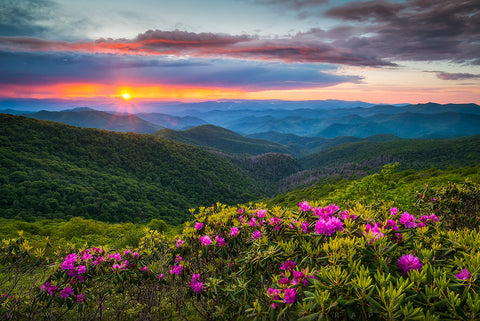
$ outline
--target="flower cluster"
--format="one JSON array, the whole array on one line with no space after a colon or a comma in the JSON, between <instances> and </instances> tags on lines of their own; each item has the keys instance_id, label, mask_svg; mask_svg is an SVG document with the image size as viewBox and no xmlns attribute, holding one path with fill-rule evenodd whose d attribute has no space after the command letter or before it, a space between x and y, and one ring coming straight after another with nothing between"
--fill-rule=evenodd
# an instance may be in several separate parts
<instances>
[{"instance_id":1,"label":"flower cluster","mask_svg":"<svg viewBox=\"0 0 480 321\"><path fill-rule=\"evenodd\" d=\"M419 258L411 254L407 254L409 255L404 255L400 257L397 263L397 267L402 271L404 275L408 274L411 270L415 270L420 271L422 267L422 263L420 262Z\"/></svg>"},{"instance_id":2,"label":"flower cluster","mask_svg":"<svg viewBox=\"0 0 480 321\"><path fill-rule=\"evenodd\" d=\"M192 289L195 293L201 293L204 289L204 287L203 282L200 282L200 274L193 274L192 276L192 280L189 284Z\"/></svg>"}]
</instances>

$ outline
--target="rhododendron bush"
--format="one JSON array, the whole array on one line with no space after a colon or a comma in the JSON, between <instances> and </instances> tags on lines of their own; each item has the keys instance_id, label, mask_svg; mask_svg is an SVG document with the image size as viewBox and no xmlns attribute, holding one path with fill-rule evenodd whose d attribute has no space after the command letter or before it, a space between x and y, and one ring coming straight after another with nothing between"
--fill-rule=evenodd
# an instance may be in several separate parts
<instances>
[{"instance_id":1,"label":"rhododendron bush","mask_svg":"<svg viewBox=\"0 0 480 321\"><path fill-rule=\"evenodd\" d=\"M442 212L425 212L414 214L392 206L356 204L350 208L341 208L335 204L300 200L296 209L268 208L263 204L230 207L220 204L191 211L194 220L186 224L182 234L171 238L149 229L137 248L118 250L103 248L65 249L48 259L46 254L35 257L22 239L5 241L2 246L2 266L23 256L31 258L17 267L18 274L29 265L37 264L42 270L40 281L26 294L13 290L0 299L0 318L77 319L116 319L261 320L362 320L377 319L402 320L475 320L480 318L479 274L480 270L480 234L478 229L448 230L443 225L444 218Z\"/></svg>"}]
</instances>

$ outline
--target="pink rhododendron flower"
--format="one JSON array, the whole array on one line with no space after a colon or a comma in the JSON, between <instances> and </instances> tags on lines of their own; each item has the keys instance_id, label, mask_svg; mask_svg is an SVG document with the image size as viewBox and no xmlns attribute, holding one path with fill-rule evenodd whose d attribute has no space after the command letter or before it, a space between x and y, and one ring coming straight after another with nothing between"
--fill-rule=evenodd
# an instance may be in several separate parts
<instances>
[{"instance_id":1,"label":"pink rhododendron flower","mask_svg":"<svg viewBox=\"0 0 480 321\"><path fill-rule=\"evenodd\" d=\"M159 274L158 278L161 279L165 278L164 277L164 275L163 274Z\"/></svg>"},{"instance_id":2,"label":"pink rhododendron flower","mask_svg":"<svg viewBox=\"0 0 480 321\"><path fill-rule=\"evenodd\" d=\"M339 231L343 231L343 224L339 218L335 217L330 217L326 219L320 218L319 219L315 225L315 230L317 234L324 234L328 236L329 236L333 234L338 230Z\"/></svg>"},{"instance_id":3,"label":"pink rhododendron flower","mask_svg":"<svg viewBox=\"0 0 480 321\"><path fill-rule=\"evenodd\" d=\"M208 235L204 236L201 236L200 239L202 245L206 246L211 244L212 242L212 241Z\"/></svg>"},{"instance_id":4,"label":"pink rhododendron flower","mask_svg":"<svg viewBox=\"0 0 480 321\"><path fill-rule=\"evenodd\" d=\"M311 210L312 208L307 201L303 201L305 202L300 202L299 205L301 211L306 212Z\"/></svg>"},{"instance_id":5,"label":"pink rhododendron flower","mask_svg":"<svg viewBox=\"0 0 480 321\"><path fill-rule=\"evenodd\" d=\"M370 224L366 224L365 226L365 230L363 233L368 243L371 244L381 238L385 237L380 223L378 223L372 226Z\"/></svg>"},{"instance_id":6,"label":"pink rhododendron flower","mask_svg":"<svg viewBox=\"0 0 480 321\"><path fill-rule=\"evenodd\" d=\"M131 254L131 250L125 250L124 253L124 255L128 255Z\"/></svg>"},{"instance_id":7,"label":"pink rhododendron flower","mask_svg":"<svg viewBox=\"0 0 480 321\"><path fill-rule=\"evenodd\" d=\"M62 290L59 295L61 298L65 299L74 294L73 289L68 286Z\"/></svg>"},{"instance_id":8,"label":"pink rhododendron flower","mask_svg":"<svg viewBox=\"0 0 480 321\"><path fill-rule=\"evenodd\" d=\"M390 209L390 212L393 217L395 215L398 214L398 208L394 207Z\"/></svg>"},{"instance_id":9,"label":"pink rhododendron flower","mask_svg":"<svg viewBox=\"0 0 480 321\"><path fill-rule=\"evenodd\" d=\"M86 267L83 265L81 265L78 267L77 274L82 274L86 272Z\"/></svg>"},{"instance_id":10,"label":"pink rhododendron flower","mask_svg":"<svg viewBox=\"0 0 480 321\"><path fill-rule=\"evenodd\" d=\"M350 211L346 211L342 212L341 216L340 216L342 220L353 220L357 218L357 216L353 214L352 215Z\"/></svg>"},{"instance_id":11,"label":"pink rhododendron flower","mask_svg":"<svg viewBox=\"0 0 480 321\"><path fill-rule=\"evenodd\" d=\"M326 207L322 208L322 207L315 208L314 211L314 215L319 216L323 219L325 220L329 218L336 212L340 209L336 204L331 204Z\"/></svg>"},{"instance_id":12,"label":"pink rhododendron flower","mask_svg":"<svg viewBox=\"0 0 480 321\"><path fill-rule=\"evenodd\" d=\"M47 282L41 286L41 291L46 292L50 295L48 296L53 296L54 293L57 292L58 289L57 286L49 284L51 283L49 282Z\"/></svg>"},{"instance_id":13,"label":"pink rhododendron flower","mask_svg":"<svg viewBox=\"0 0 480 321\"><path fill-rule=\"evenodd\" d=\"M179 248L184 244L184 240L183 242L179 237L176 242L176 247Z\"/></svg>"},{"instance_id":14,"label":"pink rhododendron flower","mask_svg":"<svg viewBox=\"0 0 480 321\"><path fill-rule=\"evenodd\" d=\"M459 280L464 280L469 279L471 275L470 274L466 268L462 269L459 273L455 275Z\"/></svg>"},{"instance_id":15,"label":"pink rhododendron flower","mask_svg":"<svg viewBox=\"0 0 480 321\"><path fill-rule=\"evenodd\" d=\"M192 276L192 280L189 284L192 289L195 293L201 293L204 289L203 282L200 282L200 274L193 274Z\"/></svg>"},{"instance_id":16,"label":"pink rhododendron flower","mask_svg":"<svg viewBox=\"0 0 480 321\"><path fill-rule=\"evenodd\" d=\"M243 214L244 213L244 209L243 208L239 208L237 212L240 214Z\"/></svg>"},{"instance_id":17,"label":"pink rhododendron flower","mask_svg":"<svg viewBox=\"0 0 480 321\"><path fill-rule=\"evenodd\" d=\"M119 261L123 258L121 258L121 254L119 253L113 253L115 254L111 254L110 253L109 258L112 258L118 261Z\"/></svg>"},{"instance_id":18,"label":"pink rhododendron flower","mask_svg":"<svg viewBox=\"0 0 480 321\"><path fill-rule=\"evenodd\" d=\"M258 225L258 222L257 224L256 218L252 217L249 222L249 226L252 227L254 227Z\"/></svg>"},{"instance_id":19,"label":"pink rhododendron flower","mask_svg":"<svg viewBox=\"0 0 480 321\"><path fill-rule=\"evenodd\" d=\"M216 242L219 247L223 247L221 246L225 245L225 239L217 235L215 238Z\"/></svg>"},{"instance_id":20,"label":"pink rhododendron flower","mask_svg":"<svg viewBox=\"0 0 480 321\"><path fill-rule=\"evenodd\" d=\"M148 268L149 267L145 266L141 268L141 271L144 272L148 272Z\"/></svg>"},{"instance_id":21,"label":"pink rhododendron flower","mask_svg":"<svg viewBox=\"0 0 480 321\"><path fill-rule=\"evenodd\" d=\"M262 237L261 232L257 230L253 232L253 238L252 236L253 240L254 240Z\"/></svg>"},{"instance_id":22,"label":"pink rhododendron flower","mask_svg":"<svg viewBox=\"0 0 480 321\"><path fill-rule=\"evenodd\" d=\"M182 268L181 264L176 265L172 266L170 270L170 274L179 275L180 275L183 270L183 266Z\"/></svg>"},{"instance_id":23,"label":"pink rhododendron flower","mask_svg":"<svg viewBox=\"0 0 480 321\"><path fill-rule=\"evenodd\" d=\"M203 223L199 222L196 222L194 226L194 228L198 231L200 231L203 227L204 226Z\"/></svg>"},{"instance_id":24,"label":"pink rhododendron flower","mask_svg":"<svg viewBox=\"0 0 480 321\"><path fill-rule=\"evenodd\" d=\"M283 270L292 272L293 270L296 266L296 262L290 260L286 260L280 267L280 269Z\"/></svg>"},{"instance_id":25,"label":"pink rhododendron flower","mask_svg":"<svg viewBox=\"0 0 480 321\"><path fill-rule=\"evenodd\" d=\"M112 268L113 270L117 270L121 269L121 266L119 264L115 263L116 264L113 264Z\"/></svg>"},{"instance_id":26,"label":"pink rhododendron flower","mask_svg":"<svg viewBox=\"0 0 480 321\"><path fill-rule=\"evenodd\" d=\"M399 229L399 228L395 220L387 220L387 221L384 227L387 229L391 229L393 231L398 231Z\"/></svg>"},{"instance_id":27,"label":"pink rhododendron flower","mask_svg":"<svg viewBox=\"0 0 480 321\"><path fill-rule=\"evenodd\" d=\"M415 228L417 225L415 217L407 212L404 212L401 217L399 221L402 224L407 228Z\"/></svg>"},{"instance_id":28,"label":"pink rhododendron flower","mask_svg":"<svg viewBox=\"0 0 480 321\"><path fill-rule=\"evenodd\" d=\"M292 304L295 302L296 298L296 289L294 288L286 288L284 292L284 298L283 302L286 304Z\"/></svg>"},{"instance_id":29,"label":"pink rhododendron flower","mask_svg":"<svg viewBox=\"0 0 480 321\"><path fill-rule=\"evenodd\" d=\"M177 263L182 261L184 259L180 256L176 256L175 261Z\"/></svg>"},{"instance_id":30,"label":"pink rhododendron flower","mask_svg":"<svg viewBox=\"0 0 480 321\"><path fill-rule=\"evenodd\" d=\"M258 218L262 219L263 218L266 216L267 211L262 209L258 210L257 210L256 214Z\"/></svg>"},{"instance_id":31,"label":"pink rhododendron flower","mask_svg":"<svg viewBox=\"0 0 480 321\"><path fill-rule=\"evenodd\" d=\"M237 236L239 234L239 230L238 227L232 227L230 231L230 236Z\"/></svg>"},{"instance_id":32,"label":"pink rhododendron flower","mask_svg":"<svg viewBox=\"0 0 480 321\"><path fill-rule=\"evenodd\" d=\"M413 254L407 254L409 255L404 255L400 258L399 259L397 263L397 267L404 273L402 274L408 274L409 271L414 270L420 271L422 267L422 263L420 262L419 258L412 255Z\"/></svg>"},{"instance_id":33,"label":"pink rhododendron flower","mask_svg":"<svg viewBox=\"0 0 480 321\"><path fill-rule=\"evenodd\" d=\"M138 258L140 256L139 253L135 252L134 251L132 255L136 258Z\"/></svg>"},{"instance_id":34,"label":"pink rhododendron flower","mask_svg":"<svg viewBox=\"0 0 480 321\"><path fill-rule=\"evenodd\" d=\"M310 225L308 221L306 221L301 224L302 231L303 233L307 233L308 231L308 229Z\"/></svg>"},{"instance_id":35,"label":"pink rhododendron flower","mask_svg":"<svg viewBox=\"0 0 480 321\"><path fill-rule=\"evenodd\" d=\"M78 303L82 303L85 299L85 297L83 293L81 293L77 295L76 298L76 302Z\"/></svg>"},{"instance_id":36,"label":"pink rhododendron flower","mask_svg":"<svg viewBox=\"0 0 480 321\"><path fill-rule=\"evenodd\" d=\"M68 255L67 256L64 261L61 265L62 270L75 270L74 263L76 263L78 259L76 253L72 253Z\"/></svg>"}]
</instances>

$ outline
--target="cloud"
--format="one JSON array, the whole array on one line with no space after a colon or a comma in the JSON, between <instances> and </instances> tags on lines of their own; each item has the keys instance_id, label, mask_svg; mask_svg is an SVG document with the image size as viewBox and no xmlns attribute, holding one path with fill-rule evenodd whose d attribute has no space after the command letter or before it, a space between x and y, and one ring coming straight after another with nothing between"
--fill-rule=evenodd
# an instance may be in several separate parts
<instances>
[{"instance_id":1,"label":"cloud","mask_svg":"<svg viewBox=\"0 0 480 321\"><path fill-rule=\"evenodd\" d=\"M456 73L440 72L436 72L436 74L439 79L448 80L458 80L475 79L479 79L480 77L480 75L478 74L464 73Z\"/></svg>"},{"instance_id":2,"label":"cloud","mask_svg":"<svg viewBox=\"0 0 480 321\"><path fill-rule=\"evenodd\" d=\"M479 0L451 1L409 0L399 2L380 0L350 2L344 5L332 8L325 13L327 17L334 18L355 23L360 22L363 26L357 29L357 34L353 34L347 39L337 40L337 44L347 48L357 48L361 50L368 48L377 52L380 58L390 60L415 60L423 61L446 60L462 63L480 64L480 13Z\"/></svg>"},{"instance_id":3,"label":"cloud","mask_svg":"<svg viewBox=\"0 0 480 321\"><path fill-rule=\"evenodd\" d=\"M0 83L24 85L40 85L70 83L100 83L108 85L122 84L161 84L206 87L217 87L253 91L284 89L314 88L330 86L346 82L360 82L361 78L354 76L343 76L332 74L335 68L320 64L289 64L278 62L274 63L261 61L242 61L227 59L205 59L201 58L185 60L160 57L101 54L92 54L65 52L45 52L14 53L2 52L0 56Z\"/></svg>"},{"instance_id":4,"label":"cloud","mask_svg":"<svg viewBox=\"0 0 480 321\"><path fill-rule=\"evenodd\" d=\"M194 33L177 30L173 31L150 30L132 39L101 39L91 42L80 42L50 41L29 37L0 37L0 50L13 52L24 51L70 51L90 53L108 53L126 55L170 55L180 57L225 58L233 58L251 60L263 60L299 63L325 63L364 66L394 66L395 64L378 58L371 52L365 54L356 50L336 47L324 39L319 38L319 29L308 33L279 38L261 38L256 36L242 35L232 35L216 33Z\"/></svg>"},{"instance_id":5,"label":"cloud","mask_svg":"<svg viewBox=\"0 0 480 321\"><path fill-rule=\"evenodd\" d=\"M2 4L0 4L0 35L5 36L37 36L44 35L48 28L42 25L41 22L50 19L53 12L56 10L57 6L53 1L47 0L2 0Z\"/></svg>"}]
</instances>

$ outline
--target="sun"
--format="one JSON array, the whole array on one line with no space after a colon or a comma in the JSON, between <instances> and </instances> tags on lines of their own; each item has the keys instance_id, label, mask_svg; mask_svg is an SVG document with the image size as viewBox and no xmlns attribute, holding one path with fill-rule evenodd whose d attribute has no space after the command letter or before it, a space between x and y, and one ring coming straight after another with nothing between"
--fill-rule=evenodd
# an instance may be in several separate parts
<instances>
[{"instance_id":1,"label":"sun","mask_svg":"<svg viewBox=\"0 0 480 321\"><path fill-rule=\"evenodd\" d=\"M132 97L131 96L129 93L123 93L121 96L123 99L128 100Z\"/></svg>"}]
</instances>

